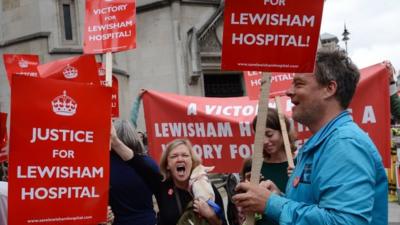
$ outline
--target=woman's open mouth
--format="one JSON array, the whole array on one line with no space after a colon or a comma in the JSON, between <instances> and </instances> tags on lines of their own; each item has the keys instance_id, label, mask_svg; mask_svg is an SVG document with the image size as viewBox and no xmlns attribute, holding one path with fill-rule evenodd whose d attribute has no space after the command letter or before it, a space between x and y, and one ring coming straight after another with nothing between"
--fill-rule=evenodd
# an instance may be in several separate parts
<instances>
[{"instance_id":1,"label":"woman's open mouth","mask_svg":"<svg viewBox=\"0 0 400 225\"><path fill-rule=\"evenodd\" d=\"M177 165L176 170L178 175L182 176L185 175L186 168L185 165Z\"/></svg>"}]
</instances>

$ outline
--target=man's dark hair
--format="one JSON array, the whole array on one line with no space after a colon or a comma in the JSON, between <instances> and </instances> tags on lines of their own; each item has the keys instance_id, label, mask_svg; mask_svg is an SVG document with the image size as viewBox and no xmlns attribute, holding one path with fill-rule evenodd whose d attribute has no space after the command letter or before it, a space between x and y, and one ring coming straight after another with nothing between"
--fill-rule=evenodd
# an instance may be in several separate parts
<instances>
[{"instance_id":1,"label":"man's dark hair","mask_svg":"<svg viewBox=\"0 0 400 225\"><path fill-rule=\"evenodd\" d=\"M348 107L351 101L358 83L360 75L360 73L358 69L345 52L341 51L322 51L317 53L315 76L317 81L321 85L328 85L330 81L335 81L337 84L337 90L335 94L336 99L339 101L341 106L345 109Z\"/></svg>"}]
</instances>

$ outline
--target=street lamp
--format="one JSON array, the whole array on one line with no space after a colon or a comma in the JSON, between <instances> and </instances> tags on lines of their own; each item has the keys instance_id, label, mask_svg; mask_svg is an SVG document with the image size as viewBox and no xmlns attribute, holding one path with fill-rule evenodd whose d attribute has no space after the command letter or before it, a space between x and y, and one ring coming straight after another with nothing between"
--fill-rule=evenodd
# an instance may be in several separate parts
<instances>
[{"instance_id":1,"label":"street lamp","mask_svg":"<svg viewBox=\"0 0 400 225\"><path fill-rule=\"evenodd\" d=\"M348 52L347 42L350 38L349 37L350 31L349 33L346 27L346 24L344 24L344 30L342 34L343 37L342 40L343 41L345 42L345 50L347 54Z\"/></svg>"}]
</instances>

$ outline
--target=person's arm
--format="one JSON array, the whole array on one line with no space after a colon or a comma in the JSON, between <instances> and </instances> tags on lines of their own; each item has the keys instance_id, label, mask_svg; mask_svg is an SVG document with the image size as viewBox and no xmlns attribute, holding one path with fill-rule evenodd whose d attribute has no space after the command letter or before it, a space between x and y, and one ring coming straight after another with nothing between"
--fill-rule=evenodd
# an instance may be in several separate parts
<instances>
[{"instance_id":1,"label":"person's arm","mask_svg":"<svg viewBox=\"0 0 400 225\"><path fill-rule=\"evenodd\" d=\"M135 129L136 127L137 129L137 122L139 111L139 110L141 103L142 99L142 95L144 94L146 90L145 89L141 89L138 94L134 102L131 110L130 119Z\"/></svg>"},{"instance_id":2,"label":"person's arm","mask_svg":"<svg viewBox=\"0 0 400 225\"><path fill-rule=\"evenodd\" d=\"M116 131L112 123L111 125L110 144L111 149L112 149L125 161L132 159L134 156L134 152L121 141L118 137L116 133Z\"/></svg>"},{"instance_id":3,"label":"person's arm","mask_svg":"<svg viewBox=\"0 0 400 225\"><path fill-rule=\"evenodd\" d=\"M162 176L160 173L159 168L155 161L150 157L146 155L135 155L131 160L127 161L128 165L135 169L141 177L146 183L152 191L154 193L158 193L162 180Z\"/></svg>"},{"instance_id":4,"label":"person's arm","mask_svg":"<svg viewBox=\"0 0 400 225\"><path fill-rule=\"evenodd\" d=\"M116 134L115 128L111 125L111 149L115 151L119 156L138 172L138 173L147 184L154 194L159 188L162 177L159 171L159 169L155 161L148 156L142 155L135 155L133 151L120 140Z\"/></svg>"},{"instance_id":5,"label":"person's arm","mask_svg":"<svg viewBox=\"0 0 400 225\"><path fill-rule=\"evenodd\" d=\"M222 198L218 191L215 187L216 186L212 185L213 190L215 194L215 204L217 204L220 208L219 215L217 215L215 211L212 209L208 203L202 200L194 200L194 211L198 213L207 220L210 224L214 225L218 225L227 224L224 212L225 212Z\"/></svg>"},{"instance_id":6,"label":"person's arm","mask_svg":"<svg viewBox=\"0 0 400 225\"><path fill-rule=\"evenodd\" d=\"M316 174L312 185L315 189L312 194L314 198L318 199L318 204L309 204L301 202L297 202L271 193L267 202L264 212L267 216L277 221L282 225L307 224L343 224L368 225L371 220L374 202L376 173L374 160L371 154L364 148L371 148L368 144L359 142L349 138L331 142L323 154L319 159L319 163L315 165L313 169Z\"/></svg>"}]
</instances>

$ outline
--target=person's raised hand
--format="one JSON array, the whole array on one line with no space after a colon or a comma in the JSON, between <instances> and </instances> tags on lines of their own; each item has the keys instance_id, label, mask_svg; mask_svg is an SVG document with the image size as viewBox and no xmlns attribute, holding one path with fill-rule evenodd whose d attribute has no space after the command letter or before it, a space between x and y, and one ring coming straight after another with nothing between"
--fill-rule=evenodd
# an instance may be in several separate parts
<instances>
[{"instance_id":1,"label":"person's raised hand","mask_svg":"<svg viewBox=\"0 0 400 225\"><path fill-rule=\"evenodd\" d=\"M391 62L386 60L387 61L383 61L383 63L386 67L388 69L392 72L390 73L388 73L389 79L389 84L391 84L395 82L394 77L394 76L396 73L396 71Z\"/></svg>"},{"instance_id":2,"label":"person's raised hand","mask_svg":"<svg viewBox=\"0 0 400 225\"><path fill-rule=\"evenodd\" d=\"M111 120L110 133L110 148L109 148L111 152L111 149L114 144L115 146L115 144L118 140L118 136L117 136L115 128Z\"/></svg>"},{"instance_id":3,"label":"person's raised hand","mask_svg":"<svg viewBox=\"0 0 400 225\"><path fill-rule=\"evenodd\" d=\"M140 89L138 95L140 98L144 95L143 94L148 90L144 89Z\"/></svg>"}]
</instances>

